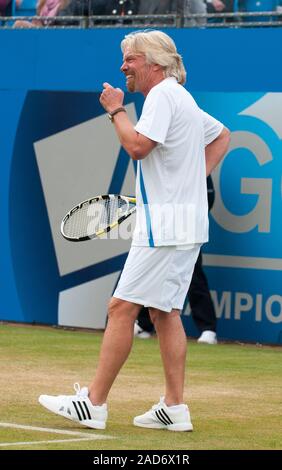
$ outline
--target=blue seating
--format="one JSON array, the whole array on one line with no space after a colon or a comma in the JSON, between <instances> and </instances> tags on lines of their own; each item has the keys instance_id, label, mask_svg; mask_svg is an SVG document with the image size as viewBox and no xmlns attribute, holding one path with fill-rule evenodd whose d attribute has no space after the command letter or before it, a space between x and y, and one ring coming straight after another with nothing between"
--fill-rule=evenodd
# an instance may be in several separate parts
<instances>
[{"instance_id":1,"label":"blue seating","mask_svg":"<svg viewBox=\"0 0 282 470\"><path fill-rule=\"evenodd\" d=\"M240 0L235 3L239 4L238 10L245 12L256 12L275 11L280 2L279 0L247 0L241 1ZM243 19L246 21L256 21L260 22L271 21L274 19L270 16L266 17L262 16L253 16Z\"/></svg>"},{"instance_id":2,"label":"blue seating","mask_svg":"<svg viewBox=\"0 0 282 470\"><path fill-rule=\"evenodd\" d=\"M245 0L244 3L245 4L244 11L248 12L259 11L259 12L266 11L274 11L276 8L279 2L276 0Z\"/></svg>"},{"instance_id":3,"label":"blue seating","mask_svg":"<svg viewBox=\"0 0 282 470\"><path fill-rule=\"evenodd\" d=\"M18 7L17 8L14 6L14 15L12 16L32 16L36 15L36 7L37 1L35 0L22 0L21 5ZM15 5L15 0L13 0L13 2Z\"/></svg>"}]
</instances>

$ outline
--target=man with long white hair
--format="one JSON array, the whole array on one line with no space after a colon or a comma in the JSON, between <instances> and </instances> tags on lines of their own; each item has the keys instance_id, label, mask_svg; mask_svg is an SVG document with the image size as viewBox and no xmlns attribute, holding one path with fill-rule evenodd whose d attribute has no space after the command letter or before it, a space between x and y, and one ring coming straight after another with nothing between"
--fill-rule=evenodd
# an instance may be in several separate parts
<instances>
[{"instance_id":1,"label":"man with long white hair","mask_svg":"<svg viewBox=\"0 0 282 470\"><path fill-rule=\"evenodd\" d=\"M184 382L187 339L182 324L180 315L201 245L208 240L208 211L206 178L225 154L229 141L229 131L219 122L199 108L190 94L184 87L186 72L181 58L172 39L161 31L152 30L133 33L126 36L122 42L123 62L121 69L125 76L127 89L131 92L141 92L145 98L142 114L136 125L132 124L123 104L124 92L106 82L100 100L114 126L121 144L131 158L137 162L136 192L137 206L137 222L130 251L117 287L109 304L108 320L95 376L89 388L76 386L77 395L56 397L41 394L39 402L51 411L91 428L105 429L107 417L107 397L113 383L130 352L133 340L134 323L142 305L147 306L158 336L165 377L165 395L148 412L134 418L134 425L147 428L175 431L193 431L188 407L184 402Z\"/></svg>"}]
</instances>

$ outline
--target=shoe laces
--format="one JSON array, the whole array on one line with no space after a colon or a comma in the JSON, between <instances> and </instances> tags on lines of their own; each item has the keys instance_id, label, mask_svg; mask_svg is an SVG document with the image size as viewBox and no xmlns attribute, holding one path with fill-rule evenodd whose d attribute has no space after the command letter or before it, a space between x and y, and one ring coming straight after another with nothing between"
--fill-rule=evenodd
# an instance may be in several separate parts
<instances>
[{"instance_id":1,"label":"shoe laces","mask_svg":"<svg viewBox=\"0 0 282 470\"><path fill-rule=\"evenodd\" d=\"M73 386L76 393L76 396L82 398L88 397L89 392L87 387L83 387L81 388L79 383L75 382L77 383L74 383L74 386Z\"/></svg>"},{"instance_id":2,"label":"shoe laces","mask_svg":"<svg viewBox=\"0 0 282 470\"><path fill-rule=\"evenodd\" d=\"M154 411L160 407L161 406L165 405L164 401L164 397L161 397L159 403L152 406L152 411Z\"/></svg>"}]
</instances>

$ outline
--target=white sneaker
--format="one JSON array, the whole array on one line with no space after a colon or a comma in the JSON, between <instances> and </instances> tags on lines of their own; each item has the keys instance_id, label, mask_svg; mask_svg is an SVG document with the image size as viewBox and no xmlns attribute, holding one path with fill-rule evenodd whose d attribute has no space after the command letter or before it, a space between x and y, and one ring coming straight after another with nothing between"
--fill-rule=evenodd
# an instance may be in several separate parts
<instances>
[{"instance_id":1,"label":"white sneaker","mask_svg":"<svg viewBox=\"0 0 282 470\"><path fill-rule=\"evenodd\" d=\"M207 330L203 332L202 333L200 337L199 337L197 341L198 343L213 344L217 344L217 340L216 333L213 331Z\"/></svg>"},{"instance_id":2,"label":"white sneaker","mask_svg":"<svg viewBox=\"0 0 282 470\"><path fill-rule=\"evenodd\" d=\"M134 418L133 423L136 426L147 428L156 429L166 429L170 431L193 431L193 426L191 422L189 410L187 405L183 404L177 406L176 410L174 406L169 408L164 401L164 397L161 397L159 403L155 405L147 412L142 415L138 416Z\"/></svg>"},{"instance_id":3,"label":"white sneaker","mask_svg":"<svg viewBox=\"0 0 282 470\"><path fill-rule=\"evenodd\" d=\"M134 325L134 336L143 339L147 339L151 337L151 334L148 332L144 330L139 326L137 322L135 322Z\"/></svg>"},{"instance_id":4,"label":"white sneaker","mask_svg":"<svg viewBox=\"0 0 282 470\"><path fill-rule=\"evenodd\" d=\"M84 386L81 390L78 383L74 383L74 388L76 395L63 396L63 395L58 396L40 395L39 399L39 403L49 410L59 415L88 427L96 429L105 429L107 417L107 405L93 406L88 397L88 388Z\"/></svg>"}]
</instances>

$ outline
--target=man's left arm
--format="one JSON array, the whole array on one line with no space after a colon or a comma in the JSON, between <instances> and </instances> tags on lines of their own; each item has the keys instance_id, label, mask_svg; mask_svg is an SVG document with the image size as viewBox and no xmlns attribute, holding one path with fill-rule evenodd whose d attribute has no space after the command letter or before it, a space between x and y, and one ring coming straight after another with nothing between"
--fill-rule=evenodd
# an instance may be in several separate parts
<instances>
[{"instance_id":1,"label":"man's left arm","mask_svg":"<svg viewBox=\"0 0 282 470\"><path fill-rule=\"evenodd\" d=\"M219 136L205 147L206 171L207 176L211 173L225 155L228 149L230 141L230 131L224 127Z\"/></svg>"}]
</instances>

